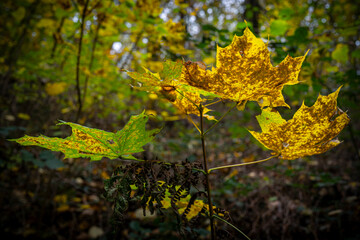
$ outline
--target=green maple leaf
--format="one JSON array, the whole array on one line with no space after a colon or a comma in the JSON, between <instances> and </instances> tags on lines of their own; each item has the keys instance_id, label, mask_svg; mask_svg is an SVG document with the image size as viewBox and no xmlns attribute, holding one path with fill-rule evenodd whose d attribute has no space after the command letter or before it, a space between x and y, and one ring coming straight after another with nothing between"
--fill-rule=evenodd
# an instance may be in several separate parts
<instances>
[{"instance_id":1,"label":"green maple leaf","mask_svg":"<svg viewBox=\"0 0 360 240\"><path fill-rule=\"evenodd\" d=\"M21 138L11 140L25 146L38 146L52 150L61 152L65 154L65 158L89 158L93 161L100 160L104 157L111 159L115 159L121 157L131 159L135 159L131 154L144 151L142 147L153 139L155 134L159 132L159 129L145 130L145 125L148 120L148 117L144 112L140 114L132 117L122 130L113 133L97 129L87 127L73 123L63 121L57 125L69 125L72 129L72 135L64 139L61 138L41 136L37 137L25 136Z\"/></svg>"}]
</instances>

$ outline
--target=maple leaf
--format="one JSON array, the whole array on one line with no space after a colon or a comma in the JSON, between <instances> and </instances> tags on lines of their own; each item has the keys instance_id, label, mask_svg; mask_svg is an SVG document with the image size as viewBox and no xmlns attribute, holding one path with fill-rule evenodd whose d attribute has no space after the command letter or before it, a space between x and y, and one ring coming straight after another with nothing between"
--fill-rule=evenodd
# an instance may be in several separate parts
<instances>
[{"instance_id":1,"label":"maple leaf","mask_svg":"<svg viewBox=\"0 0 360 240\"><path fill-rule=\"evenodd\" d=\"M133 87L137 89L151 92L155 92L160 94L164 97L183 113L187 115L190 114L194 114L199 116L199 110L197 107L203 102L207 100L202 98L201 99L201 95L206 96L216 96L205 91L188 85L181 81L181 77L183 65L182 61L173 62L171 61L165 61L163 64L163 68L161 72L157 73L153 73L144 67L145 73L127 72L128 75L142 84L138 87ZM212 116L210 116L205 114L204 116L211 120L216 119ZM203 113L207 113L211 109L205 108Z\"/></svg>"},{"instance_id":2,"label":"maple leaf","mask_svg":"<svg viewBox=\"0 0 360 240\"><path fill-rule=\"evenodd\" d=\"M262 114L257 116L262 132L249 131L255 138L267 148L273 150L275 154L280 154L280 158L290 160L306 156L323 153L336 146L341 142L336 139L334 139L349 122L350 120L346 113L337 108L337 97L341 87L338 90L326 96L319 95L318 99L312 107L308 107L303 103L299 110L294 114L293 118L287 121L282 118L276 110L269 108L263 109Z\"/></svg>"},{"instance_id":3,"label":"maple leaf","mask_svg":"<svg viewBox=\"0 0 360 240\"><path fill-rule=\"evenodd\" d=\"M285 102L281 92L284 85L292 85L298 83L298 75L303 61L307 53L303 56L294 58L287 56L280 64L275 67L270 63L270 53L266 45L260 38L256 38L254 34L247 28L244 31L244 35L240 37L234 36L232 43L225 48L217 47L216 66L209 70L204 69L197 64L188 61L183 69L182 80L190 85L218 95L222 98L238 102L245 101L257 101L263 107L270 106L274 107L281 106L285 106L289 107Z\"/></svg>"},{"instance_id":4,"label":"maple leaf","mask_svg":"<svg viewBox=\"0 0 360 240\"><path fill-rule=\"evenodd\" d=\"M121 157L136 159L130 154L141 152L143 151L142 146L150 142L153 138L155 134L159 132L159 129L145 130L145 125L148 120L148 116L143 113L132 117L122 130L113 133L97 129L85 127L74 123L63 121L57 125L69 125L72 129L72 135L64 139L61 138L41 136L37 137L25 136L21 138L11 140L25 146L33 145L49 149L53 151L59 151L65 154L65 158L89 158L93 161L100 160L104 157L115 159Z\"/></svg>"}]
</instances>

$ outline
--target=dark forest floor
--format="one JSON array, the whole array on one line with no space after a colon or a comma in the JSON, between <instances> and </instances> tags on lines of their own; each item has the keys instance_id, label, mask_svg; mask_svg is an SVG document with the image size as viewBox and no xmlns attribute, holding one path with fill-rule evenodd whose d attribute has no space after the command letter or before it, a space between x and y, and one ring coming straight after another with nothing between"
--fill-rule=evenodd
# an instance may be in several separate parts
<instances>
[{"instance_id":1,"label":"dark forest floor","mask_svg":"<svg viewBox=\"0 0 360 240\"><path fill-rule=\"evenodd\" d=\"M354 155L354 146L349 142L344 142L338 147L325 154L288 162L273 159L263 164L223 170L211 176L214 202L229 212L230 222L238 227L252 239L360 239L360 198L359 194L360 184L360 163ZM39 153L38 149L17 147L10 150L11 143L2 138L3 160L0 175L0 222L2 239L179 239L176 217L170 212L166 218L156 215L144 217L142 209L130 205L128 213L124 218L122 225L118 225L119 232L115 233L112 223L112 206L101 196L104 192L103 180L109 177L119 161L108 161L92 162L82 159L68 159L59 163L61 154ZM244 150L231 148L239 141L230 137L222 142L216 135L208 140L210 165L214 165L218 162L234 163L244 156L247 161L260 159L269 152L260 152L258 147L249 147ZM163 135L153 147L155 153L144 152L149 157L157 154L164 158L175 159L172 147L180 142L195 149L189 158L195 158L201 153L197 151L197 139L177 138L173 134L172 128L179 128L171 124L163 131ZM209 238L208 223L205 218L200 218L195 230L198 234L197 240ZM226 239L244 239L230 228L219 223L219 237ZM240 145L249 146L246 138ZM186 152L179 152L177 156L185 156ZM173 139L171 144L165 139ZM11 159L3 159L11 155Z\"/></svg>"}]
</instances>

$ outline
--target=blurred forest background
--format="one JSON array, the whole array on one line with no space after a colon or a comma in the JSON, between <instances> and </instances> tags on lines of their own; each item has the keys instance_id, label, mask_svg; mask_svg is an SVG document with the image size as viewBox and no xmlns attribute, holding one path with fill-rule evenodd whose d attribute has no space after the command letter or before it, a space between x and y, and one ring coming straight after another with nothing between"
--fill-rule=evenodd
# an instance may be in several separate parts
<instances>
[{"instance_id":1,"label":"blurred forest background","mask_svg":"<svg viewBox=\"0 0 360 240\"><path fill-rule=\"evenodd\" d=\"M63 155L34 147L22 147L6 140L27 134L64 137L70 134L70 128L55 126L59 119L111 131L120 130L133 114L138 114L145 110L153 115L149 127L164 127L154 143L147 145L143 157L149 159L156 158L171 162L181 161L186 158L192 161L201 156L201 143L193 126L160 96L131 89L132 81L123 70L140 71L142 66L159 72L162 61L181 59L202 62L209 66L215 65L216 46L226 47L235 35L241 36L247 24L254 33L268 43L273 65L277 65L286 55L301 56L310 49L299 76L300 84L285 87L283 93L291 109L278 108L289 119L304 101L309 107L314 103L319 93L326 95L343 85L338 101L339 108L347 112L352 120L339 136L343 143L325 154L289 161L271 160L267 163L220 171L211 176L215 204L229 211L232 223L253 239L360 239L360 160L359 156L360 138L359 109L360 73L360 2L352 0L291 0L287 1L269 0L173 0L1 0L0 5L0 73L1 84L0 153L0 230L2 239L113 239L111 220L112 206L102 198L103 182L121 162L103 160L95 163L85 159L63 159ZM211 166L258 160L270 156L270 152L262 148L246 129L260 129L254 117L261 112L257 103L249 102L244 111L232 111L222 123L207 138L208 154ZM176 218L170 216L163 221L157 215L143 217L142 210L130 207L118 239L178 239ZM209 237L206 223L199 223L196 229L200 240ZM213 107L213 116L221 116L229 107L225 102ZM231 233L231 228L220 225Z\"/></svg>"}]
</instances>

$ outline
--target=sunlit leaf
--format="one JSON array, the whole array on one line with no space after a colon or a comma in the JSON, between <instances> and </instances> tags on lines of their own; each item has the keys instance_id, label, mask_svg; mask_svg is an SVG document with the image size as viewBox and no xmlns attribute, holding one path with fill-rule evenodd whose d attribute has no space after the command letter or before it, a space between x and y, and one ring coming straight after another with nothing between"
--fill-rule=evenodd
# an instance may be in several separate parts
<instances>
[{"instance_id":1,"label":"sunlit leaf","mask_svg":"<svg viewBox=\"0 0 360 240\"><path fill-rule=\"evenodd\" d=\"M62 122L57 125L69 125L72 129L72 135L64 139L60 138L41 136L37 137L25 136L21 138L12 140L22 145L27 146L31 145L38 146L52 150L61 152L65 154L65 158L89 158L93 161L100 160L104 157L115 159L120 157L133 158L130 154L141 152L143 151L142 145L143 146L151 141L156 133L160 130L156 129L152 130L145 130L145 125L148 120L148 117L144 112L138 115L133 116L123 129L115 133L113 133L97 129L91 128L68 122Z\"/></svg>"},{"instance_id":2,"label":"sunlit leaf","mask_svg":"<svg viewBox=\"0 0 360 240\"><path fill-rule=\"evenodd\" d=\"M337 108L337 98L340 88L336 91L326 96L319 95L318 99L312 107L308 107L303 103L299 110L294 114L293 118L287 121L281 118L280 114L276 110L269 108L263 109L262 114L257 117L262 130L261 133L250 131L253 136L266 147L274 151L274 154L280 154L280 158L290 160L306 156L323 153L336 146L341 142L336 139L334 139L347 124L350 120L346 113Z\"/></svg>"},{"instance_id":3,"label":"sunlit leaf","mask_svg":"<svg viewBox=\"0 0 360 240\"><path fill-rule=\"evenodd\" d=\"M298 83L298 75L303 61L304 61L306 54L304 56L295 58L288 56L278 65L274 67L270 61L270 53L266 45L260 38L256 38L254 34L247 28L246 28L242 37L235 36L231 44L224 48L218 46L216 64L216 68L212 68L211 70L207 70L197 64L190 62L185 63L183 71L182 80L190 85L221 96L221 98L227 99L239 102L242 101L258 101L262 107L269 106L275 107L278 106L287 106L281 93L284 85L292 85Z\"/></svg>"}]
</instances>

